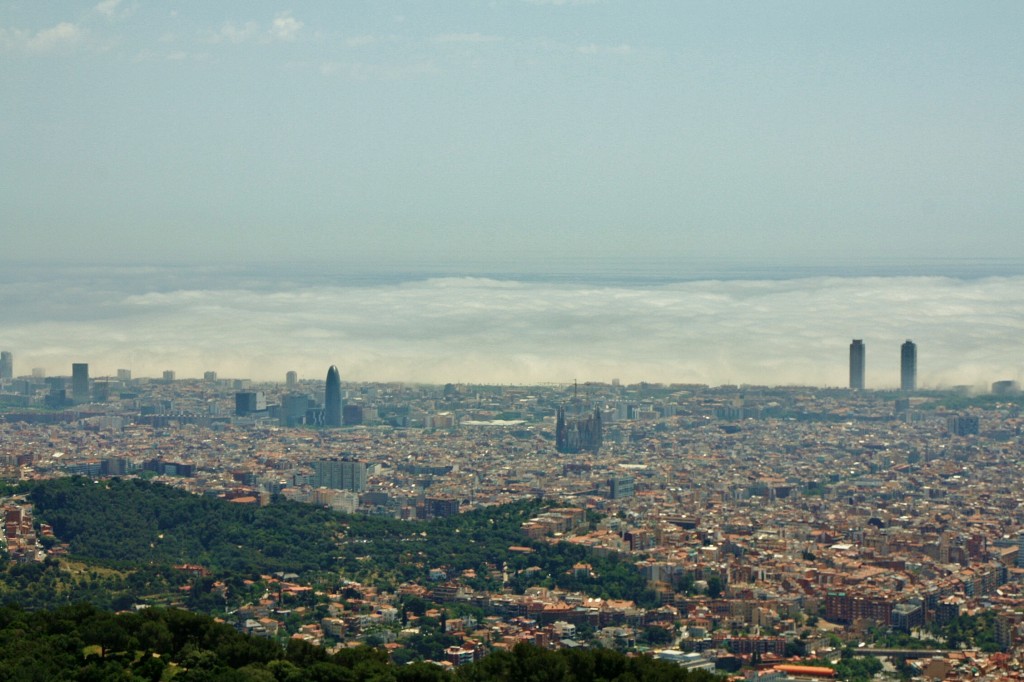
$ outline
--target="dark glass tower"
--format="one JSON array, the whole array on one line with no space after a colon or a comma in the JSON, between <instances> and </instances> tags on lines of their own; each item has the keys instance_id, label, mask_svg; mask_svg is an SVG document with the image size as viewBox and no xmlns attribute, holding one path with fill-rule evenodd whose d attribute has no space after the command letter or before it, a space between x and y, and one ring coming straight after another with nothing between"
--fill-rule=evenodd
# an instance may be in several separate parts
<instances>
[{"instance_id":1,"label":"dark glass tower","mask_svg":"<svg viewBox=\"0 0 1024 682\"><path fill-rule=\"evenodd\" d=\"M339 370L336 366L332 365L328 371L326 379L326 385L324 403L324 426L329 427L338 427L342 426L342 402Z\"/></svg>"},{"instance_id":2,"label":"dark glass tower","mask_svg":"<svg viewBox=\"0 0 1024 682\"><path fill-rule=\"evenodd\" d=\"M89 397L89 369L87 363L72 363L72 398L76 403L83 402L87 402Z\"/></svg>"},{"instance_id":3,"label":"dark glass tower","mask_svg":"<svg viewBox=\"0 0 1024 682\"><path fill-rule=\"evenodd\" d=\"M917 366L916 345L909 338L901 347L901 391L916 391L916 370Z\"/></svg>"},{"instance_id":4,"label":"dark glass tower","mask_svg":"<svg viewBox=\"0 0 1024 682\"><path fill-rule=\"evenodd\" d=\"M865 385L865 346L862 340L858 339L854 339L850 345L849 376L849 385L850 389L864 389Z\"/></svg>"}]
</instances>

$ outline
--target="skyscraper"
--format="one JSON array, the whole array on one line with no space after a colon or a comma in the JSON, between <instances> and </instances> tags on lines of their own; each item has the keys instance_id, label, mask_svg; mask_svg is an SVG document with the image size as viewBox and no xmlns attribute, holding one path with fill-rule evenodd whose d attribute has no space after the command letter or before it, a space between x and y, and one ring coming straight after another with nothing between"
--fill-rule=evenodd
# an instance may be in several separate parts
<instances>
[{"instance_id":1,"label":"skyscraper","mask_svg":"<svg viewBox=\"0 0 1024 682\"><path fill-rule=\"evenodd\" d=\"M865 345L861 339L854 339L850 345L849 374L849 387L852 389L864 389L865 385Z\"/></svg>"},{"instance_id":2,"label":"skyscraper","mask_svg":"<svg viewBox=\"0 0 1024 682\"><path fill-rule=\"evenodd\" d=\"M81 402L87 402L89 398L89 369L87 363L73 363L72 368L72 398L76 403Z\"/></svg>"},{"instance_id":3,"label":"skyscraper","mask_svg":"<svg viewBox=\"0 0 1024 682\"><path fill-rule=\"evenodd\" d=\"M297 384L298 380L297 376L297 372L293 371L288 371L286 374L286 384L288 388L294 388Z\"/></svg>"},{"instance_id":4,"label":"skyscraper","mask_svg":"<svg viewBox=\"0 0 1024 682\"><path fill-rule=\"evenodd\" d=\"M909 338L901 347L901 391L916 391L916 367L917 363L916 346Z\"/></svg>"},{"instance_id":5,"label":"skyscraper","mask_svg":"<svg viewBox=\"0 0 1024 682\"><path fill-rule=\"evenodd\" d=\"M324 405L324 426L329 427L340 427L342 424L342 404L340 380L340 375L337 367L332 365L327 372Z\"/></svg>"},{"instance_id":6,"label":"skyscraper","mask_svg":"<svg viewBox=\"0 0 1024 682\"><path fill-rule=\"evenodd\" d=\"M8 380L13 379L13 354L9 351L2 351L0 354L0 380Z\"/></svg>"}]
</instances>

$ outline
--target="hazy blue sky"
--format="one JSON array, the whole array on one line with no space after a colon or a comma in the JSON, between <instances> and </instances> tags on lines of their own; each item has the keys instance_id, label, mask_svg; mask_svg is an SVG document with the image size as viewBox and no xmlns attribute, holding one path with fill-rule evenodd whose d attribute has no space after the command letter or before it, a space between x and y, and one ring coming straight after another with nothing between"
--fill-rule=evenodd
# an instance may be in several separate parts
<instances>
[{"instance_id":1,"label":"hazy blue sky","mask_svg":"<svg viewBox=\"0 0 1024 682\"><path fill-rule=\"evenodd\" d=\"M542 256L699 258L724 256L811 263L883 257L1024 257L1024 191L1024 2L967 2L722 2L580 0L239 2L48 2L0 1L0 259L51 263L70 260L194 262L327 259L355 262L529 261Z\"/></svg>"}]
</instances>

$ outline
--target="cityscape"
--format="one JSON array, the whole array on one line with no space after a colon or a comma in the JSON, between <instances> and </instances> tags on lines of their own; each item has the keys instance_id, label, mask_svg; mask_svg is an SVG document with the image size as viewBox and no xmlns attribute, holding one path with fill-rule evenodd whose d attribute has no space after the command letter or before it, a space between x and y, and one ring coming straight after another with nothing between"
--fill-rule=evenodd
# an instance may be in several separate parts
<instances>
[{"instance_id":1,"label":"cityscape","mask_svg":"<svg viewBox=\"0 0 1024 682\"><path fill-rule=\"evenodd\" d=\"M290 682L1024 682L1024 133L1024 4L1017 0L634 2L627 0L344 0L0 2L0 681Z\"/></svg>"},{"instance_id":2,"label":"cityscape","mask_svg":"<svg viewBox=\"0 0 1024 682\"><path fill-rule=\"evenodd\" d=\"M995 679L1016 679L1015 651L1024 644L1024 505L1021 490L1022 393L1016 380L997 380L981 395L964 388L923 392L916 387L917 345L909 339L898 348L900 389L874 390L864 384L867 343L857 338L850 343L848 388L596 383L536 386L432 385L343 381L339 366L331 365L322 379L302 379L292 370L277 383L223 378L211 369L202 378L137 377L125 368L110 377L91 377L89 363L72 363L70 377L16 370L12 351L0 354L0 462L6 481L139 479L236 505L273 509L279 499L358 518L391 519L400 524L437 523L515 504L546 502L516 526L519 541L484 565L467 568L455 562L417 563L404 581L367 578L346 561L335 570L343 588L326 589L320 573L260 577L261 599L233 592L220 581L205 584L221 601L211 611L243 632L274 639L293 638L334 649L364 643L384 647L397 662L416 656L407 605L425 603L424 623L444 616L445 646L425 657L455 667L524 641L552 649L593 646L650 653L692 671L744 670L748 679L800 679L833 675L851 647L894 675L957 678L985 671ZM7 556L17 564L67 557L70 546L33 520L38 513L22 494L5 502ZM641 586L638 593L609 594L595 566L613 557ZM547 545L584 551L566 576L551 574L535 548ZM947 630L966 619L987 625L972 639L959 639ZM313 589L313 601L274 597ZM186 561L188 572L209 570Z\"/></svg>"}]
</instances>

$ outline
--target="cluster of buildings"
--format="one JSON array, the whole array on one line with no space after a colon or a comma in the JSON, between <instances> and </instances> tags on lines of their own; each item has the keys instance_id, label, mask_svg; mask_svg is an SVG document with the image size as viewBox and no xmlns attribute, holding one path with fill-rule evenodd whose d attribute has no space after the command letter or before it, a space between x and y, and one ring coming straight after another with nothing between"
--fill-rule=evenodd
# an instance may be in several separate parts
<instances>
[{"instance_id":1,"label":"cluster of buildings","mask_svg":"<svg viewBox=\"0 0 1024 682\"><path fill-rule=\"evenodd\" d=\"M18 563L29 563L43 560L46 555L39 542L40 538L53 538L52 528L46 523L35 524L32 516L33 506L21 497L15 497L5 502L0 509L3 519L4 527L3 540L8 560Z\"/></svg>"},{"instance_id":2,"label":"cluster of buildings","mask_svg":"<svg viewBox=\"0 0 1024 682\"><path fill-rule=\"evenodd\" d=\"M560 505L522 526L523 540L570 542L626 560L645 578L658 607L596 599L555 586L520 594L475 592L447 566L435 566L401 591L423 595L439 605L462 603L484 610L487 622L448 621L464 642L450 653L455 663L490 647L528 640L551 646L574 646L598 639L614 646L642 645L650 627L665 629L671 649L697 666L730 656L780 664L795 651L833 656L838 641L860 643L878 628L918 634L965 614L994 613L995 639L1003 653L947 651L941 641L926 665L1017 674L1024 637L1024 421L1012 385L1000 388L1005 399L973 404L954 394L915 392L916 348L909 340L901 349L905 392L897 396L865 390L645 384L526 387L429 386L342 383L334 366L323 381L301 381L292 373L282 385L219 379L88 379L88 370L71 371L70 401L53 410L38 409L57 388L43 377L4 378L0 389L7 410L0 420L0 471L7 480L66 475L146 475L197 492L260 505L276 494L345 511L405 518L433 518L525 498L550 498ZM253 631L288 631L329 643L376 636L387 647L410 626L394 624L398 594L378 594L369 587L350 583L350 598L333 600L333 620L296 621L279 613L281 599L245 614ZM851 344L851 388L863 389L864 344ZM586 524L587 510L601 513L600 523ZM309 586L283 580L296 593Z\"/></svg>"}]
</instances>

